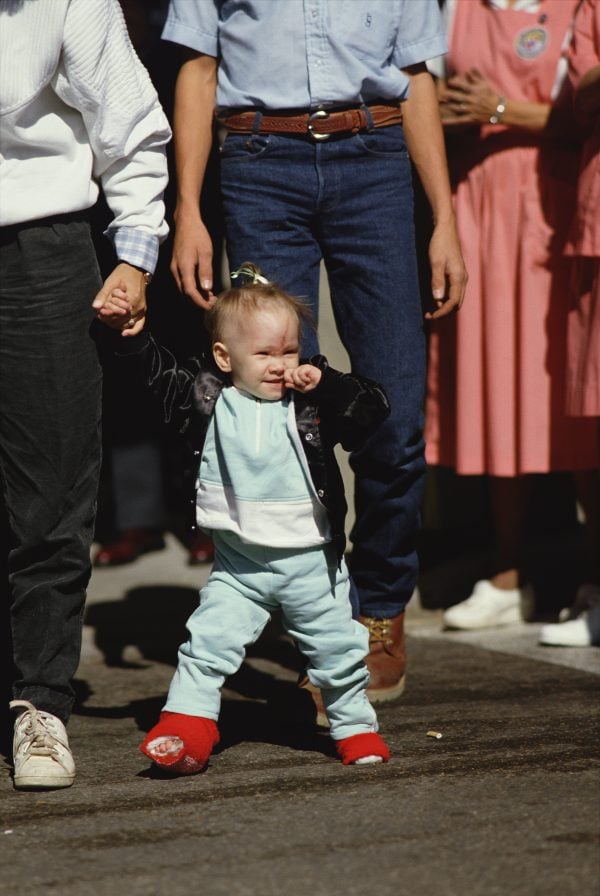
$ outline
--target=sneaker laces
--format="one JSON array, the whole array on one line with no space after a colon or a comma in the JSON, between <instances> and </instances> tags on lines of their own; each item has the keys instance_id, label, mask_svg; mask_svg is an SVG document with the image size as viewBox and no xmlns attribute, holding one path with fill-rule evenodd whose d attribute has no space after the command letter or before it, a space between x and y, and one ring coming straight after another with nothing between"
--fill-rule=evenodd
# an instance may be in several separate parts
<instances>
[{"instance_id":1,"label":"sneaker laces","mask_svg":"<svg viewBox=\"0 0 600 896\"><path fill-rule=\"evenodd\" d=\"M51 730L53 715L37 709L27 701L15 700L10 703L10 709L22 708L26 711L22 714L27 716L26 725L23 732L23 740L27 741L25 751L31 755L52 757L62 763L59 748L59 744L64 747L57 736Z\"/></svg>"}]
</instances>

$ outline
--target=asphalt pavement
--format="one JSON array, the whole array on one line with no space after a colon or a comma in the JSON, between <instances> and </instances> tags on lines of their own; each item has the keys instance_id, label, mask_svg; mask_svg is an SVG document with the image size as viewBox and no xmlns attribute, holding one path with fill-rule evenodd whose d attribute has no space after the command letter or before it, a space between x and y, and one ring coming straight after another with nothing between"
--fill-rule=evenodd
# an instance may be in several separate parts
<instances>
[{"instance_id":1,"label":"asphalt pavement","mask_svg":"<svg viewBox=\"0 0 600 896\"><path fill-rule=\"evenodd\" d=\"M74 787L63 791L28 793L14 791L7 760L0 778L0 893L13 896L31 892L77 896L202 893L206 896L330 896L372 893L414 896L596 896L600 890L598 724L599 649L539 648L536 624L482 633L442 632L440 611L422 610L416 594L408 615L409 669L405 696L379 708L380 727L394 754L387 765L345 768L336 758L326 729L316 729L309 705L295 685L300 660L275 619L225 690L221 723L222 740L205 773L189 778L166 779L155 774L136 747L159 713L174 666L176 649L209 567L187 567L184 548L170 535L166 549L122 568L95 571L90 587L82 660L77 677L78 704L68 729L79 772Z\"/></svg>"}]
</instances>

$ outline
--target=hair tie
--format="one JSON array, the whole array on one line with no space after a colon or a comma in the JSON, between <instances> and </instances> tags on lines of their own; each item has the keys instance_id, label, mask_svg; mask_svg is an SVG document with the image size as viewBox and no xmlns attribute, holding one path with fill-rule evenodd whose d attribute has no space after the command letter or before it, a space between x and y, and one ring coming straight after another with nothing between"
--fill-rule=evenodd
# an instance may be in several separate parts
<instances>
[{"instance_id":1,"label":"hair tie","mask_svg":"<svg viewBox=\"0 0 600 896\"><path fill-rule=\"evenodd\" d=\"M237 270L230 273L230 277L232 284L237 288L249 285L259 284L266 285L270 285L270 281L262 275L254 265L250 264L244 264Z\"/></svg>"}]
</instances>

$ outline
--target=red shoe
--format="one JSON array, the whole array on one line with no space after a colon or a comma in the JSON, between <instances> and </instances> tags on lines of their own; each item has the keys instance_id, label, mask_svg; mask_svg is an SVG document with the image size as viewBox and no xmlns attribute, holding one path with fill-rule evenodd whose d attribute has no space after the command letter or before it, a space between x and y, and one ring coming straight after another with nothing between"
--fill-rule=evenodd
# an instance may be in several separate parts
<instances>
[{"instance_id":1,"label":"red shoe","mask_svg":"<svg viewBox=\"0 0 600 896\"><path fill-rule=\"evenodd\" d=\"M212 752L220 738L217 726L213 720L202 717L163 711L157 724L150 731L140 746L140 750L158 766L173 772L184 775L196 774L205 768ZM169 740L172 742L167 752L158 752L157 748L161 740Z\"/></svg>"},{"instance_id":2,"label":"red shoe","mask_svg":"<svg viewBox=\"0 0 600 896\"><path fill-rule=\"evenodd\" d=\"M196 533L190 541L188 545L189 554L188 559L189 565L196 565L213 562L214 557L214 547L211 538L203 533Z\"/></svg>"},{"instance_id":3,"label":"red shoe","mask_svg":"<svg viewBox=\"0 0 600 896\"><path fill-rule=\"evenodd\" d=\"M93 566L98 567L107 567L131 563L146 553L164 549L165 545L162 531L158 529L132 528L124 531L119 538L100 545L93 559Z\"/></svg>"},{"instance_id":4,"label":"red shoe","mask_svg":"<svg viewBox=\"0 0 600 896\"><path fill-rule=\"evenodd\" d=\"M355 764L371 764L379 762L387 762L390 757L390 750L378 733L365 733L356 735L336 741L336 749L344 765Z\"/></svg>"}]
</instances>

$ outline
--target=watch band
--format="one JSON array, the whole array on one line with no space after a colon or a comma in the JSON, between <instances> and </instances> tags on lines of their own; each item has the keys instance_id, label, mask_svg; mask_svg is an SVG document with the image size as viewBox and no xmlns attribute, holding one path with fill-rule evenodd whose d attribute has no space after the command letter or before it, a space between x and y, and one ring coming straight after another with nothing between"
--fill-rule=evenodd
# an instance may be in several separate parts
<instances>
[{"instance_id":1,"label":"watch band","mask_svg":"<svg viewBox=\"0 0 600 896\"><path fill-rule=\"evenodd\" d=\"M148 286L151 282L153 278L153 274L147 271L143 268L138 265L133 264L130 262L125 262L128 264L138 270L142 275L144 282L145 286Z\"/></svg>"},{"instance_id":2,"label":"watch band","mask_svg":"<svg viewBox=\"0 0 600 896\"><path fill-rule=\"evenodd\" d=\"M496 107L495 112L491 115L489 119L489 123L494 125L501 123L506 107L506 100L504 96L499 95L498 99L498 103Z\"/></svg>"}]
</instances>

